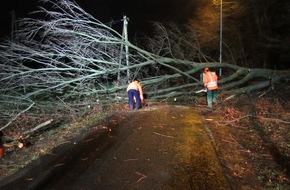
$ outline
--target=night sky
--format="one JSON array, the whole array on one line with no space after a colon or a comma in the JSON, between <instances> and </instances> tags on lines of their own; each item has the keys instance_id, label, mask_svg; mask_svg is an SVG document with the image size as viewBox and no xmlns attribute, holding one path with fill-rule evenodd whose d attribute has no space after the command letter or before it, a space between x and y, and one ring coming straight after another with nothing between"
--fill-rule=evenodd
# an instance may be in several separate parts
<instances>
[{"instance_id":1,"label":"night sky","mask_svg":"<svg viewBox=\"0 0 290 190\"><path fill-rule=\"evenodd\" d=\"M180 1L172 0L76 0L77 3L87 12L91 14L96 18L105 23L107 22L119 20L123 18L123 15L126 15L129 19L129 31L141 33L149 30L151 25L150 21L159 21L163 22L172 21L182 24L182 23L186 22L187 18L191 17L194 11L194 5L192 0L178 0ZM25 17L29 17L28 13L37 10L37 6L40 5L37 0L2 0L0 10L1 37L10 35L11 27L11 12L14 11L17 18Z\"/></svg>"}]
</instances>

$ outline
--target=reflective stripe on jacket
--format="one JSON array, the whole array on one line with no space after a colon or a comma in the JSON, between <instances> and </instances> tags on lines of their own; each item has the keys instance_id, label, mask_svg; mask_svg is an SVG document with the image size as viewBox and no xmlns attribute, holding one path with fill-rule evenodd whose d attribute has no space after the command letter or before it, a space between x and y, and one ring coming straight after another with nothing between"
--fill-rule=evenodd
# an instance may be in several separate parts
<instances>
[{"instance_id":1,"label":"reflective stripe on jacket","mask_svg":"<svg viewBox=\"0 0 290 190\"><path fill-rule=\"evenodd\" d=\"M203 78L203 82L205 87L209 90L213 90L218 89L217 79L218 79L217 75L213 72L206 72L205 74L204 72Z\"/></svg>"}]
</instances>

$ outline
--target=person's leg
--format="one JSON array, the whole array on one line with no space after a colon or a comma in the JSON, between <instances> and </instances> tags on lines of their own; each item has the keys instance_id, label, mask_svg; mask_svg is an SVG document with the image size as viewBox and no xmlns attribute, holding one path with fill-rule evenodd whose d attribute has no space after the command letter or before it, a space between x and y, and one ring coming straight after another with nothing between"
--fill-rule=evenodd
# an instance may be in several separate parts
<instances>
[{"instance_id":1,"label":"person's leg","mask_svg":"<svg viewBox=\"0 0 290 190\"><path fill-rule=\"evenodd\" d=\"M141 102L140 95L139 91L135 91L134 94L136 101L136 109L140 109L141 107Z\"/></svg>"},{"instance_id":2,"label":"person's leg","mask_svg":"<svg viewBox=\"0 0 290 190\"><path fill-rule=\"evenodd\" d=\"M130 110L133 110L134 108L134 90L129 90L128 93L128 101Z\"/></svg>"},{"instance_id":3,"label":"person's leg","mask_svg":"<svg viewBox=\"0 0 290 190\"><path fill-rule=\"evenodd\" d=\"M212 90L207 90L207 103L209 108L212 108L212 106L213 94Z\"/></svg>"},{"instance_id":4,"label":"person's leg","mask_svg":"<svg viewBox=\"0 0 290 190\"><path fill-rule=\"evenodd\" d=\"M213 96L212 101L213 103L217 103L217 90L213 90L212 98Z\"/></svg>"}]
</instances>

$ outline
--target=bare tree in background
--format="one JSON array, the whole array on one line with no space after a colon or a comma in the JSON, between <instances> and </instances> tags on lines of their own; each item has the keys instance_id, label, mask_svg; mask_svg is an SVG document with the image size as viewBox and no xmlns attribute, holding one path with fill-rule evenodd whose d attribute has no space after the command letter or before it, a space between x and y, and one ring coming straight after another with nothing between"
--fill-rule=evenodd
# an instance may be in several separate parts
<instances>
[{"instance_id":1,"label":"bare tree in background","mask_svg":"<svg viewBox=\"0 0 290 190\"><path fill-rule=\"evenodd\" d=\"M123 36L108 26L102 23L87 13L75 3L67 0L55 1L51 1L44 1L51 10L43 7L36 13L44 19L36 18L28 18L22 19L19 23L19 29L14 36L14 40L1 44L1 71L0 75L1 87L1 115L10 118L17 113L32 107L44 110L52 110L56 113L58 108L62 111L71 109L71 102L84 104L94 102L100 99L102 103L111 102L116 102L118 98L115 93L121 91L120 95L125 96L124 90L126 87L128 79L126 73L128 68L134 77L142 77L145 85L147 80L158 82L163 81L162 76L158 79L154 78L152 72L153 65L157 63L158 57L135 46L128 41L124 41ZM131 52L130 57L130 67L119 62L125 57L119 49L123 46L128 46ZM146 79L146 72L140 72L141 68L151 73L151 79ZM121 73L121 81L117 81L117 73ZM165 66L171 70L172 68L163 64ZM115 86L118 82L119 86Z\"/></svg>"},{"instance_id":2,"label":"bare tree in background","mask_svg":"<svg viewBox=\"0 0 290 190\"><path fill-rule=\"evenodd\" d=\"M233 93L241 93L264 88L272 85L290 75L286 72L278 72L270 70L249 69L223 63L219 64L202 53L194 36L189 38L173 26L171 31L159 24L155 26L160 29L158 34L148 43L153 53L146 51L123 39L122 35L110 27L94 18L73 2L66 0L46 0L47 5L53 9L42 8L36 13L46 17L42 18L27 18L20 21L19 31L15 34L13 41L7 41L1 44L0 83L0 113L2 118L9 120L28 110L32 112L40 111L44 113L50 111L56 114L65 113L76 110L91 104L107 104L119 101L124 102L126 95L125 90L128 79L126 73L128 69L131 76L142 78L141 82L148 96L152 99L167 100L173 97L193 97L195 89L202 88L200 78L201 70L205 67L228 69L228 76L220 80L221 89L228 89ZM120 49L125 46L129 47L130 53L130 66L126 65L124 60L120 62L125 57ZM120 81L117 81L117 74L121 74ZM256 84L250 84L254 80ZM0 128L1 130L7 126Z\"/></svg>"}]
</instances>

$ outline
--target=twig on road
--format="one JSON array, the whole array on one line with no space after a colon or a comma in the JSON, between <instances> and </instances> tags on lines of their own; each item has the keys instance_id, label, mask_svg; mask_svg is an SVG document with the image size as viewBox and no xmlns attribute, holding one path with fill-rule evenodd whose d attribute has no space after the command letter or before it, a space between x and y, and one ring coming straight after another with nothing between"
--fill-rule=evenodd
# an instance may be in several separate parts
<instances>
[{"instance_id":1,"label":"twig on road","mask_svg":"<svg viewBox=\"0 0 290 190\"><path fill-rule=\"evenodd\" d=\"M153 133L157 135L158 135L169 138L176 138L176 137L165 135L155 132Z\"/></svg>"},{"instance_id":2,"label":"twig on road","mask_svg":"<svg viewBox=\"0 0 290 190\"><path fill-rule=\"evenodd\" d=\"M130 161L137 161L139 159L128 159L124 160L125 162Z\"/></svg>"},{"instance_id":3,"label":"twig on road","mask_svg":"<svg viewBox=\"0 0 290 190\"><path fill-rule=\"evenodd\" d=\"M147 176L141 173L137 172L135 173L137 174L141 176L143 176L139 178L137 182L137 183L144 179L145 178L147 178Z\"/></svg>"}]
</instances>

